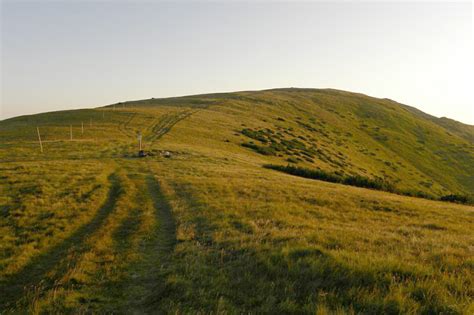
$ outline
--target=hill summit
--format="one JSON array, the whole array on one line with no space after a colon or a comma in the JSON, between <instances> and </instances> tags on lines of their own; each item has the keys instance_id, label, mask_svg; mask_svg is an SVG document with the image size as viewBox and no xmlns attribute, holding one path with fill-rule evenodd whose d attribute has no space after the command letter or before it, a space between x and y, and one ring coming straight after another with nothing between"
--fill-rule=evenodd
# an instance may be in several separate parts
<instances>
[{"instance_id":1,"label":"hill summit","mask_svg":"<svg viewBox=\"0 0 474 315\"><path fill-rule=\"evenodd\" d=\"M379 99L360 94L331 89L312 89L284 88L261 91L211 94L121 103L121 106L151 107L169 105L188 106L192 108L206 108L210 111L209 120L202 126L219 133L225 140L248 148L273 163L285 163L345 174L354 174L383 179L403 189L430 194L438 196L451 193L469 193L474 191L474 127L450 119L433 117L414 108L388 99ZM219 117L231 119L233 123L215 129L214 123Z\"/></svg>"}]
</instances>

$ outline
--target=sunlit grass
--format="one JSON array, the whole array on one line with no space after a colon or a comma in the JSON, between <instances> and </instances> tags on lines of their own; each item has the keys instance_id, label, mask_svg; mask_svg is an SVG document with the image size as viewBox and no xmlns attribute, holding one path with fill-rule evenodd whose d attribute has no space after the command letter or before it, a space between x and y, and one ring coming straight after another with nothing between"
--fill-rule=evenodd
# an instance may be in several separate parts
<instances>
[{"instance_id":1,"label":"sunlit grass","mask_svg":"<svg viewBox=\"0 0 474 315\"><path fill-rule=\"evenodd\" d=\"M173 274L169 279L174 286L173 295L163 305L164 309L175 306L176 310L197 309L207 312L214 310L217 301L227 310L265 312L310 312L321 304L332 310L343 309L347 312L404 313L464 313L472 306L473 284L471 245L474 240L472 232L473 208L398 196L386 193L297 178L276 173L263 173L256 169L237 166L202 163L198 160L193 163L192 176L182 161L168 162L157 171L170 180L168 184L178 222L178 244L172 266ZM187 298L177 306L173 303L183 291Z\"/></svg>"},{"instance_id":2,"label":"sunlit grass","mask_svg":"<svg viewBox=\"0 0 474 315\"><path fill-rule=\"evenodd\" d=\"M110 168L98 161L94 162L73 162L63 161L62 163L46 162L12 163L2 163L2 174L4 184L0 186L2 211L1 222L1 250L0 275L4 276L15 272L28 263L31 257L38 254L57 243L61 239L67 237L72 231L89 220L97 210L97 206L105 197L107 188L106 177Z\"/></svg>"},{"instance_id":3,"label":"sunlit grass","mask_svg":"<svg viewBox=\"0 0 474 315\"><path fill-rule=\"evenodd\" d=\"M264 164L293 165L347 177L360 176L389 182L398 189L415 190L439 196L451 193L464 194L472 192L474 167L473 144L469 140L469 127L449 126L449 131L435 121L424 119L392 102L338 91L291 90L249 92L124 103L99 109L61 112L22 117L0 123L0 255L0 308L13 312L46 313L144 313L307 313L327 314L366 313L379 314L420 313L469 314L474 312L473 243L474 211L472 207L403 196L385 192L296 177L263 168ZM151 155L142 159L137 158L137 132L142 133L144 149ZM252 142L255 146L271 148L271 154L261 154L251 146L241 146ZM40 128L44 151L40 152L36 128ZM70 140L70 124L73 128L73 140ZM170 158L161 155L165 151L170 152Z\"/></svg>"}]
</instances>

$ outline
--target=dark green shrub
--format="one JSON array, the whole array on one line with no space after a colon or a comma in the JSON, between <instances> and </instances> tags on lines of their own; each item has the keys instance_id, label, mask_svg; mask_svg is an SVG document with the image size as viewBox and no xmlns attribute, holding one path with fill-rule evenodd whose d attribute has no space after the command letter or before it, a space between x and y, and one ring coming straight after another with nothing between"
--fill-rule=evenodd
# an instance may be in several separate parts
<instances>
[{"instance_id":1,"label":"dark green shrub","mask_svg":"<svg viewBox=\"0 0 474 315\"><path fill-rule=\"evenodd\" d=\"M402 190L400 191L396 191L397 194L408 196L422 198L427 199L431 199L431 200L435 199L435 197L427 193L421 191L415 190Z\"/></svg>"},{"instance_id":2,"label":"dark green shrub","mask_svg":"<svg viewBox=\"0 0 474 315\"><path fill-rule=\"evenodd\" d=\"M395 191L394 187L389 183L381 179L374 179L357 175L344 175L341 173L331 173L318 169L311 169L295 166L289 165L285 166L279 165L268 164L263 166L266 168L271 169L283 172L293 175L302 177L307 178L320 180L354 186L378 190L393 192Z\"/></svg>"},{"instance_id":3,"label":"dark green shrub","mask_svg":"<svg viewBox=\"0 0 474 315\"><path fill-rule=\"evenodd\" d=\"M266 168L272 169L284 172L289 174L307 178L324 180L326 181L339 183L342 182L342 178L334 174L328 173L324 171L315 169L310 169L289 165L285 166L269 164L263 166Z\"/></svg>"},{"instance_id":4,"label":"dark green shrub","mask_svg":"<svg viewBox=\"0 0 474 315\"><path fill-rule=\"evenodd\" d=\"M243 143L242 146L245 147L249 148L263 155L274 155L276 154L275 150L271 147L260 146L252 143Z\"/></svg>"},{"instance_id":5,"label":"dark green shrub","mask_svg":"<svg viewBox=\"0 0 474 315\"><path fill-rule=\"evenodd\" d=\"M264 132L260 130L258 131L254 131L248 128L246 128L241 131L241 133L244 135L250 138L260 141L264 143L267 143L268 141L266 137Z\"/></svg>"},{"instance_id":6,"label":"dark green shrub","mask_svg":"<svg viewBox=\"0 0 474 315\"><path fill-rule=\"evenodd\" d=\"M469 199L468 196L464 195L454 194L448 194L450 195L445 195L441 197L440 198L441 201L446 201L450 202L466 204L469 203Z\"/></svg>"},{"instance_id":7,"label":"dark green shrub","mask_svg":"<svg viewBox=\"0 0 474 315\"><path fill-rule=\"evenodd\" d=\"M298 163L298 160L296 158L290 157L286 160L291 163L296 163L294 164Z\"/></svg>"},{"instance_id":8,"label":"dark green shrub","mask_svg":"<svg viewBox=\"0 0 474 315\"><path fill-rule=\"evenodd\" d=\"M380 179L372 179L367 177L359 176L361 175L356 175L354 176L348 176L344 177L343 183L348 185L367 188L379 190L389 191L391 192L394 190L391 184L384 181Z\"/></svg>"}]
</instances>

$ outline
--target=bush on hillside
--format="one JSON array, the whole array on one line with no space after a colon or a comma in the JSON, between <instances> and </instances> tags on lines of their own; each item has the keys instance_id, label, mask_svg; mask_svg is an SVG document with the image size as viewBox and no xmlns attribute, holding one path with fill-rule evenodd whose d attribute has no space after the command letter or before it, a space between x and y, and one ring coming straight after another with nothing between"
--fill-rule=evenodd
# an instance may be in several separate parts
<instances>
[{"instance_id":1,"label":"bush on hillside","mask_svg":"<svg viewBox=\"0 0 474 315\"><path fill-rule=\"evenodd\" d=\"M455 194L448 194L450 195L445 195L440 198L441 201L446 201L450 202L466 204L470 202L470 198L469 197L465 195Z\"/></svg>"},{"instance_id":2,"label":"bush on hillside","mask_svg":"<svg viewBox=\"0 0 474 315\"><path fill-rule=\"evenodd\" d=\"M248 128L246 128L241 131L241 133L244 135L255 140L262 141L260 142L267 143L268 141L265 134L266 133L261 130L257 131L252 130Z\"/></svg>"},{"instance_id":3,"label":"bush on hillside","mask_svg":"<svg viewBox=\"0 0 474 315\"><path fill-rule=\"evenodd\" d=\"M260 146L252 143L243 143L242 146L245 147L249 148L257 152L258 153L265 155L274 155L276 154L275 150L271 147L264 146Z\"/></svg>"},{"instance_id":4,"label":"bush on hillside","mask_svg":"<svg viewBox=\"0 0 474 315\"><path fill-rule=\"evenodd\" d=\"M343 184L354 186L367 188L386 191L392 192L394 191L394 187L389 183L380 179L372 179L367 177L359 176L361 175L357 175L353 176L345 176L343 182Z\"/></svg>"},{"instance_id":5,"label":"bush on hillside","mask_svg":"<svg viewBox=\"0 0 474 315\"><path fill-rule=\"evenodd\" d=\"M397 190L399 191L395 191L395 193L406 196L421 198L433 200L437 199L436 198L436 197L425 192L418 190Z\"/></svg>"},{"instance_id":6,"label":"bush on hillside","mask_svg":"<svg viewBox=\"0 0 474 315\"><path fill-rule=\"evenodd\" d=\"M427 199L434 200L438 200L466 204L474 204L474 198L470 196L457 194L452 194L443 196L438 199L434 196L424 192L416 190L397 190L392 184L381 179L374 179L357 175L345 175L336 172L332 173L316 169L311 169L290 165L285 166L281 165L267 164L262 167L283 172L289 174L301 177L320 180L365 188L390 192L402 195Z\"/></svg>"},{"instance_id":7,"label":"bush on hillside","mask_svg":"<svg viewBox=\"0 0 474 315\"><path fill-rule=\"evenodd\" d=\"M379 179L373 179L366 177L358 175L353 176L351 175L339 175L335 173L330 173L322 170L305 168L289 165L285 166L279 165L268 164L263 167L284 172L289 174L306 178L315 179L336 183L339 183L354 186L372 189L388 191L393 191L394 189L391 184Z\"/></svg>"}]
</instances>

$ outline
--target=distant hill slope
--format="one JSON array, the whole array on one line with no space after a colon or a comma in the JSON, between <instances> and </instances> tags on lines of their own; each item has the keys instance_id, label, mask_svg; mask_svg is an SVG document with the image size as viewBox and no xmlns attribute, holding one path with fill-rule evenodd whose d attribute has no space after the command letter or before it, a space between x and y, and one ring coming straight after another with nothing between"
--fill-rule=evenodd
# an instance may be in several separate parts
<instances>
[{"instance_id":1,"label":"distant hill slope","mask_svg":"<svg viewBox=\"0 0 474 315\"><path fill-rule=\"evenodd\" d=\"M425 119L429 120L453 133L467 140L472 143L474 140L474 126L461 123L452 119L444 117L438 118L425 113L413 107L404 105L404 106L415 114Z\"/></svg>"},{"instance_id":2,"label":"distant hill slope","mask_svg":"<svg viewBox=\"0 0 474 315\"><path fill-rule=\"evenodd\" d=\"M239 138L232 136L230 141L245 145L258 153L265 155L273 162L290 163L307 167L315 167L344 174L359 174L365 176L382 178L404 189L438 195L453 193L469 193L474 191L474 156L473 127L445 118L438 119L411 107L386 99L378 99L361 94L329 89L306 89L288 88L282 89L201 95L177 98L147 100L124 103L133 106L182 105L201 107L212 105L211 110L232 115L234 123L225 131L240 134ZM209 117L209 128L213 118Z\"/></svg>"},{"instance_id":3,"label":"distant hill slope","mask_svg":"<svg viewBox=\"0 0 474 315\"><path fill-rule=\"evenodd\" d=\"M126 102L107 106L110 110L115 107L117 119L127 114L117 110L143 108L142 117L147 116L146 109L158 106L208 108L207 117L203 117L203 124L231 143L241 146L242 151L271 163L290 164L336 172L340 174L357 174L374 178L382 178L405 190L419 191L437 196L453 193L472 193L474 189L474 127L445 118L438 119L409 106L387 99L379 99L360 94L331 89L309 89L285 88L260 91L247 91L231 93L219 93L160 99L153 99ZM54 123L56 118L62 121L65 111L9 119L0 123L0 130L12 132L9 128L30 121ZM136 117L126 125L136 131L144 128L151 120L139 123ZM21 129L15 128L13 135L17 136ZM76 115L82 111L71 111Z\"/></svg>"}]
</instances>

